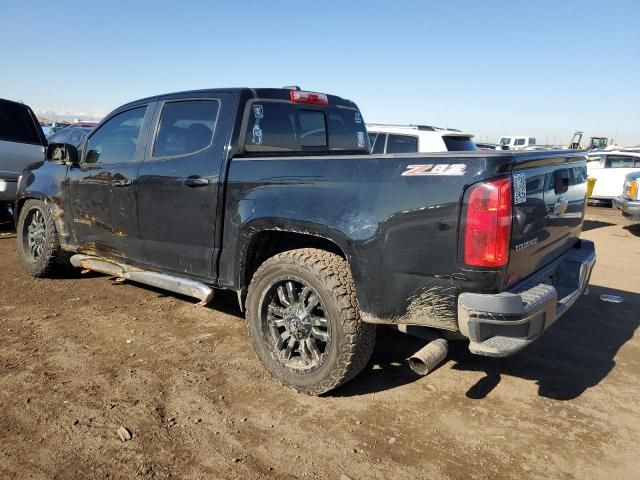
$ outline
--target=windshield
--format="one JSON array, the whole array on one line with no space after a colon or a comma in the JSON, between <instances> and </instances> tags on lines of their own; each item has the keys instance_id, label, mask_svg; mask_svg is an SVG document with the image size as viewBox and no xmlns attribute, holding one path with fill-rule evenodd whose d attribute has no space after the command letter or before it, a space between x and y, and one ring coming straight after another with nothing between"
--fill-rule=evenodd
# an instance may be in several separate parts
<instances>
[{"instance_id":1,"label":"windshield","mask_svg":"<svg viewBox=\"0 0 640 480\"><path fill-rule=\"evenodd\" d=\"M500 145L509 145L511 140L510 137L501 137L500 141L499 142Z\"/></svg>"}]
</instances>

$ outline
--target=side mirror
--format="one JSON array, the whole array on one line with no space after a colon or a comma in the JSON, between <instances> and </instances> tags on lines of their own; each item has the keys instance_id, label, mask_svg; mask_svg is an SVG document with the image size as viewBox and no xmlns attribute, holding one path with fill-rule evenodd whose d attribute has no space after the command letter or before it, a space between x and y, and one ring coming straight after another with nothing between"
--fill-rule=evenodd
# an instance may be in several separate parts
<instances>
[{"instance_id":1,"label":"side mirror","mask_svg":"<svg viewBox=\"0 0 640 480\"><path fill-rule=\"evenodd\" d=\"M61 162L70 165L77 165L79 162L79 155L76 147L70 144L54 143L48 145L47 150L47 160Z\"/></svg>"}]
</instances>

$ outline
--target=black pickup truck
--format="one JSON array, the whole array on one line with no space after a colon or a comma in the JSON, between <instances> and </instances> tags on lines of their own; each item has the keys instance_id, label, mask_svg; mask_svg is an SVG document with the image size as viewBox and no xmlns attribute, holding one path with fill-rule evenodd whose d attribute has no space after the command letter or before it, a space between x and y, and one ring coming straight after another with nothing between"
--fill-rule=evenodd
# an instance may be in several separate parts
<instances>
[{"instance_id":1,"label":"black pickup truck","mask_svg":"<svg viewBox=\"0 0 640 480\"><path fill-rule=\"evenodd\" d=\"M494 356L510 356L535 340L584 292L595 260L593 243L579 239L585 210L586 170L583 154L568 151L524 152L451 152L439 154L371 155L363 117L354 102L330 95L291 89L257 89L241 88L193 91L152 97L126 104L107 116L77 149L67 144L48 145L47 160L30 166L20 175L15 212L19 253L26 269L35 276L47 275L65 263L173 291L209 302L216 288L236 291L254 348L268 371L282 382L306 393L320 394L347 382L364 368L373 350L376 323L415 329L449 338L467 338L472 353Z\"/></svg>"}]
</instances>

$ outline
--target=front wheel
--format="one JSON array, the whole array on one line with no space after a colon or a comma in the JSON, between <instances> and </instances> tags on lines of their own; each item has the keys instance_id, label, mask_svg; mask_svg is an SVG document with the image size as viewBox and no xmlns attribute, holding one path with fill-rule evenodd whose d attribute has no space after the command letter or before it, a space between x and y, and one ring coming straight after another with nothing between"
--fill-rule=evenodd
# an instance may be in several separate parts
<instances>
[{"instance_id":1,"label":"front wheel","mask_svg":"<svg viewBox=\"0 0 640 480\"><path fill-rule=\"evenodd\" d=\"M17 227L17 245L20 258L23 265L30 274L36 277L43 277L52 274L60 264L64 257L64 253L61 249L58 235L52 215L48 207L44 202L37 200L28 200L21 210Z\"/></svg>"},{"instance_id":2,"label":"front wheel","mask_svg":"<svg viewBox=\"0 0 640 480\"><path fill-rule=\"evenodd\" d=\"M358 310L353 280L347 261L336 255L319 249L299 249L281 253L265 261L254 274L247 297L247 318L248 328L255 351L269 373L283 383L305 393L317 395L333 389L345 383L357 375L366 365L372 353L375 341L375 326L362 322Z\"/></svg>"}]
</instances>

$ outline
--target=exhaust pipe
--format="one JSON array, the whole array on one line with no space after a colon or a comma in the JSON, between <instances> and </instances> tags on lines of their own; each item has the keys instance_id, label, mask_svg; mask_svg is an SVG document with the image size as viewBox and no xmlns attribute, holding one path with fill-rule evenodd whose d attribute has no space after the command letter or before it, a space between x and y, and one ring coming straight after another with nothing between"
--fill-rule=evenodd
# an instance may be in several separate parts
<instances>
[{"instance_id":1,"label":"exhaust pipe","mask_svg":"<svg viewBox=\"0 0 640 480\"><path fill-rule=\"evenodd\" d=\"M402 332L428 341L429 343L409 358L408 363L412 371L419 375L424 376L435 370L446 357L448 353L448 342L435 330L427 327L423 327L404 325L397 325L397 329Z\"/></svg>"},{"instance_id":2,"label":"exhaust pipe","mask_svg":"<svg viewBox=\"0 0 640 480\"><path fill-rule=\"evenodd\" d=\"M432 341L409 358L409 366L413 372L419 375L424 376L432 372L446 358L448 351L448 342L443 337Z\"/></svg>"}]
</instances>

